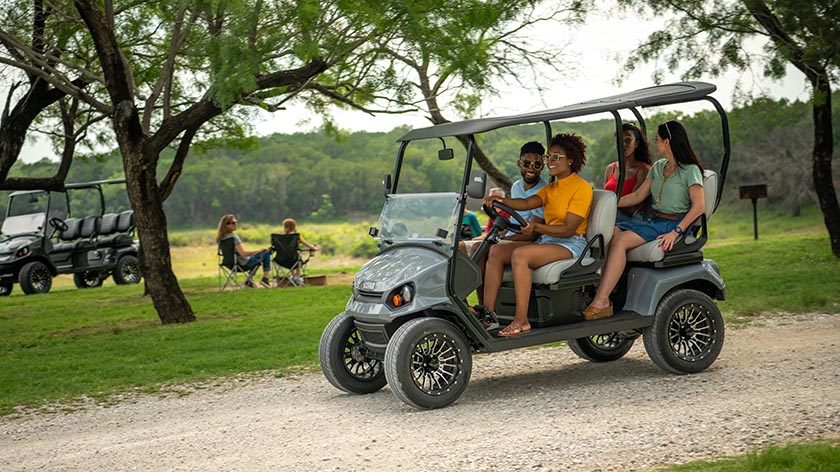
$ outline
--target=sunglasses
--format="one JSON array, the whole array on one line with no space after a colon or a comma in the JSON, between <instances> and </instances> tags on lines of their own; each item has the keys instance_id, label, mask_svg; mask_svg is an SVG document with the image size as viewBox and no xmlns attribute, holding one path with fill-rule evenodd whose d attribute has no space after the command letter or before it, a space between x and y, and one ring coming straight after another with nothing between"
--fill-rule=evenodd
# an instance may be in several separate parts
<instances>
[{"instance_id":1,"label":"sunglasses","mask_svg":"<svg viewBox=\"0 0 840 472\"><path fill-rule=\"evenodd\" d=\"M230 221L225 224L229 225L235 225L239 222L235 221Z\"/></svg>"},{"instance_id":2,"label":"sunglasses","mask_svg":"<svg viewBox=\"0 0 840 472\"><path fill-rule=\"evenodd\" d=\"M521 160L520 158L520 162L523 168L528 168L532 166L533 166L533 168L537 170L541 168L543 166L543 162L539 161L533 161Z\"/></svg>"},{"instance_id":3,"label":"sunglasses","mask_svg":"<svg viewBox=\"0 0 840 472\"><path fill-rule=\"evenodd\" d=\"M560 158L564 158L567 157L565 154L555 153L551 154L547 154L543 156L543 160L547 162L553 163L557 162Z\"/></svg>"}]
</instances>

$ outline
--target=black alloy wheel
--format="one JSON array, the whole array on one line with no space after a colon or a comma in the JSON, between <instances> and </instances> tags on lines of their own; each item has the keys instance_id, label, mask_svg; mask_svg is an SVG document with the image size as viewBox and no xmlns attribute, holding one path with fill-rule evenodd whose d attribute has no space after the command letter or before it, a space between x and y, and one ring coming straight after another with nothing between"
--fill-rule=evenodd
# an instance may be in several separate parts
<instances>
[{"instance_id":1,"label":"black alloy wheel","mask_svg":"<svg viewBox=\"0 0 840 472\"><path fill-rule=\"evenodd\" d=\"M616 332L569 340L567 342L570 348L575 354L584 359L594 362L610 362L621 358L631 349L635 341L635 338L627 338Z\"/></svg>"},{"instance_id":2,"label":"black alloy wheel","mask_svg":"<svg viewBox=\"0 0 840 472\"><path fill-rule=\"evenodd\" d=\"M336 316L327 326L322 335L319 346L319 359L322 371L329 382L337 388L348 393L363 394L376 392L386 385L386 380L382 362L371 356L352 317L344 312Z\"/></svg>"},{"instance_id":3,"label":"black alloy wheel","mask_svg":"<svg viewBox=\"0 0 840 472\"><path fill-rule=\"evenodd\" d=\"M43 262L37 261L33 261L24 265L21 270L19 276L19 281L22 291L26 294L48 293L51 288L52 280L52 275L48 267Z\"/></svg>"}]
</instances>

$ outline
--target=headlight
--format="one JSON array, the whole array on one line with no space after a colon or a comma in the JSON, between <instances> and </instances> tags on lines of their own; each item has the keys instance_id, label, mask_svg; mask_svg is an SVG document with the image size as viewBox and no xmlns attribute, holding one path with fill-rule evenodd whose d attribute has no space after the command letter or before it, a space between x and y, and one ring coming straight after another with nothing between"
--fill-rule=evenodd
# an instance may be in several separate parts
<instances>
[{"instance_id":1,"label":"headlight","mask_svg":"<svg viewBox=\"0 0 840 472\"><path fill-rule=\"evenodd\" d=\"M29 254L30 250L29 251L29 247L25 247L18 249L15 254L15 257L20 258L25 256Z\"/></svg>"},{"instance_id":2,"label":"headlight","mask_svg":"<svg viewBox=\"0 0 840 472\"><path fill-rule=\"evenodd\" d=\"M392 308L399 308L411 302L414 297L414 288L412 284L407 284L392 291L388 299L388 305Z\"/></svg>"}]
</instances>

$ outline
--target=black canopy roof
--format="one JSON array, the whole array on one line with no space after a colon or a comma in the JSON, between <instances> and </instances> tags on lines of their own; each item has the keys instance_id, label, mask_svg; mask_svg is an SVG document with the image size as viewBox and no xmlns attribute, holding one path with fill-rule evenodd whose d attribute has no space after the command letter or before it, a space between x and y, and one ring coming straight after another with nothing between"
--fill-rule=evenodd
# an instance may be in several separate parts
<instances>
[{"instance_id":1,"label":"black canopy roof","mask_svg":"<svg viewBox=\"0 0 840 472\"><path fill-rule=\"evenodd\" d=\"M483 118L443 124L411 130L397 140L401 142L414 140L481 133L508 126L557 120L636 107L644 107L674 104L702 99L716 90L716 85L702 82L681 82L650 87L626 93L588 101L553 109L510 116Z\"/></svg>"}]
</instances>

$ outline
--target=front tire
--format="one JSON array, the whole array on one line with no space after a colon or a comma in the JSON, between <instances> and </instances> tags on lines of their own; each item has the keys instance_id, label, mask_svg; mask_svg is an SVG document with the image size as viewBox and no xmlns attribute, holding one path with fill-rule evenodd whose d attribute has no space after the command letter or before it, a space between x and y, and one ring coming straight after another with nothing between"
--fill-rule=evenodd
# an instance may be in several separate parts
<instances>
[{"instance_id":1,"label":"front tire","mask_svg":"<svg viewBox=\"0 0 840 472\"><path fill-rule=\"evenodd\" d=\"M652 360L662 369L675 374L687 374L700 372L712 364L720 353L724 340L724 324L722 316L717 306L709 296L699 291L687 289L679 289L668 294L661 300L656 310L653 324L645 329L643 337L645 349Z\"/></svg>"},{"instance_id":2,"label":"front tire","mask_svg":"<svg viewBox=\"0 0 840 472\"><path fill-rule=\"evenodd\" d=\"M580 357L586 360L594 362L610 362L621 358L631 349L635 341L635 338L626 338L615 332L605 334L582 338L568 340L567 342L571 350Z\"/></svg>"},{"instance_id":3,"label":"front tire","mask_svg":"<svg viewBox=\"0 0 840 472\"><path fill-rule=\"evenodd\" d=\"M103 280L99 273L95 271L87 271L79 273L74 273L73 277L76 288L93 288L101 286L103 282Z\"/></svg>"},{"instance_id":4,"label":"front tire","mask_svg":"<svg viewBox=\"0 0 840 472\"><path fill-rule=\"evenodd\" d=\"M0 297L5 296L9 296L12 292L14 283L10 280L6 281L0 282Z\"/></svg>"},{"instance_id":5,"label":"front tire","mask_svg":"<svg viewBox=\"0 0 840 472\"><path fill-rule=\"evenodd\" d=\"M369 356L359 331L355 326L353 318L344 312L336 316L325 328L320 341L319 350L319 359L322 371L329 382L338 389L349 393L360 394L366 394L375 392L387 385L382 362Z\"/></svg>"},{"instance_id":6,"label":"front tire","mask_svg":"<svg viewBox=\"0 0 840 472\"><path fill-rule=\"evenodd\" d=\"M460 330L451 322L436 318L419 318L407 322L397 330L388 344L385 355L385 375L394 394L405 403L420 409L432 409L444 407L455 401L464 391L471 375L472 359L471 349Z\"/></svg>"},{"instance_id":7,"label":"front tire","mask_svg":"<svg viewBox=\"0 0 840 472\"><path fill-rule=\"evenodd\" d=\"M118 285L134 284L139 283L141 277L138 260L136 256L128 254L121 257L118 261L115 269L113 275L114 282Z\"/></svg>"},{"instance_id":8,"label":"front tire","mask_svg":"<svg viewBox=\"0 0 840 472\"><path fill-rule=\"evenodd\" d=\"M37 261L33 261L24 265L21 270L19 276L19 282L22 290L26 295L31 294L46 293L50 291L52 282L52 276L50 270L43 262Z\"/></svg>"}]
</instances>

